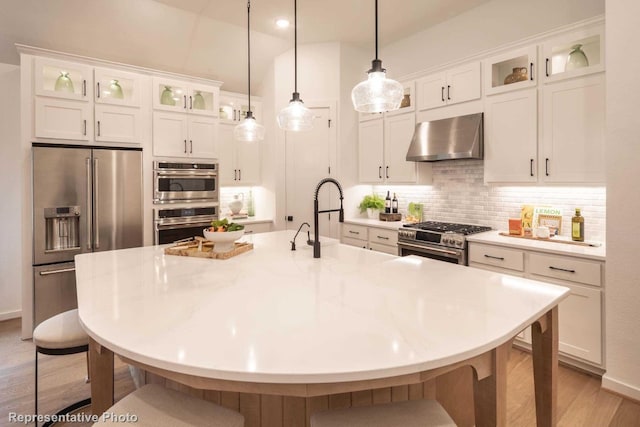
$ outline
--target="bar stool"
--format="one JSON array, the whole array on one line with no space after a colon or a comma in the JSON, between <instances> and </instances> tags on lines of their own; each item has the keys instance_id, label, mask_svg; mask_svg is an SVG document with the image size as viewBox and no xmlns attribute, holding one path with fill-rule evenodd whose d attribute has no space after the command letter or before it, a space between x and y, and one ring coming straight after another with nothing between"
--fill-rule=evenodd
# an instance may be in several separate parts
<instances>
[{"instance_id":1,"label":"bar stool","mask_svg":"<svg viewBox=\"0 0 640 427\"><path fill-rule=\"evenodd\" d=\"M231 427L244 427L244 417L239 413L212 403L174 390L168 389L156 384L148 384L127 395L107 410L93 426L112 426L161 427L191 427L202 426Z\"/></svg>"},{"instance_id":2,"label":"bar stool","mask_svg":"<svg viewBox=\"0 0 640 427\"><path fill-rule=\"evenodd\" d=\"M413 427L456 427L455 423L441 405L436 400L413 400L363 407L356 407L323 411L312 414L310 427L390 427L394 426Z\"/></svg>"},{"instance_id":3,"label":"bar stool","mask_svg":"<svg viewBox=\"0 0 640 427\"><path fill-rule=\"evenodd\" d=\"M37 326L33 332L33 340L35 346L35 414L38 415L38 353L49 355L69 355L84 352L88 352L88 336L79 323L78 310L74 309L59 314L44 321ZM56 415L63 415L74 411L91 403L91 399L89 398L70 405L59 411ZM51 423L44 423L45 427L51 425Z\"/></svg>"}]
</instances>

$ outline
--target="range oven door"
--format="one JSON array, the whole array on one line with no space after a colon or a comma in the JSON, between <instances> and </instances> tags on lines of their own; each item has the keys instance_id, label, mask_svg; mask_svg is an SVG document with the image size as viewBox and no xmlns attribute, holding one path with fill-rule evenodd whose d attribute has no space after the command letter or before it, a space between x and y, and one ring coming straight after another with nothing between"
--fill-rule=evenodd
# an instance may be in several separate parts
<instances>
[{"instance_id":1,"label":"range oven door","mask_svg":"<svg viewBox=\"0 0 640 427\"><path fill-rule=\"evenodd\" d=\"M426 244L416 244L400 241L399 240L398 245L399 256L415 255L447 262L457 264L466 265L466 251L462 249L449 248Z\"/></svg>"}]
</instances>

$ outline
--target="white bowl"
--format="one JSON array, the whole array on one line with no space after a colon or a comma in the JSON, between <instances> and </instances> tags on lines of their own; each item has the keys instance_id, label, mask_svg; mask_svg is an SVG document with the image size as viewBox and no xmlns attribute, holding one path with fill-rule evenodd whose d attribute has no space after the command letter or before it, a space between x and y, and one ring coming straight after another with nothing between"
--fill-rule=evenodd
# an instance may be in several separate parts
<instances>
[{"instance_id":1,"label":"white bowl","mask_svg":"<svg viewBox=\"0 0 640 427\"><path fill-rule=\"evenodd\" d=\"M244 229L235 231L227 232L212 232L207 230L209 229L204 229L203 231L205 239L214 242L213 251L217 253L229 252L235 248L234 242L239 239L244 235Z\"/></svg>"}]
</instances>

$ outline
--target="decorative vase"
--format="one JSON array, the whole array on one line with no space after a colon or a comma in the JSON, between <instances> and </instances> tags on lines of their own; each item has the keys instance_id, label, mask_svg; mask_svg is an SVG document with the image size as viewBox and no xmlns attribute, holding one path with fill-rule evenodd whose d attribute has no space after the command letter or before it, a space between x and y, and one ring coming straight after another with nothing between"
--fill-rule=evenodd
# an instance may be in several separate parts
<instances>
[{"instance_id":1,"label":"decorative vase","mask_svg":"<svg viewBox=\"0 0 640 427\"><path fill-rule=\"evenodd\" d=\"M249 191L247 213L249 217L254 217L255 215L255 209L254 200L251 188Z\"/></svg>"},{"instance_id":2,"label":"decorative vase","mask_svg":"<svg viewBox=\"0 0 640 427\"><path fill-rule=\"evenodd\" d=\"M379 210L372 208L367 208L367 215L368 219L378 219L379 215Z\"/></svg>"},{"instance_id":3,"label":"decorative vase","mask_svg":"<svg viewBox=\"0 0 640 427\"><path fill-rule=\"evenodd\" d=\"M506 76L504 80L504 85L510 84L521 81L528 80L527 69L526 67L516 67L512 69L512 73Z\"/></svg>"},{"instance_id":4,"label":"decorative vase","mask_svg":"<svg viewBox=\"0 0 640 427\"><path fill-rule=\"evenodd\" d=\"M401 108L405 108L410 106L411 105L410 94L405 94L401 102L400 107Z\"/></svg>"},{"instance_id":5,"label":"decorative vase","mask_svg":"<svg viewBox=\"0 0 640 427\"><path fill-rule=\"evenodd\" d=\"M172 90L170 86L165 86L160 99L160 103L164 105L175 106L175 99L173 98L173 94Z\"/></svg>"},{"instance_id":6,"label":"decorative vase","mask_svg":"<svg viewBox=\"0 0 640 427\"><path fill-rule=\"evenodd\" d=\"M117 80L113 79L115 80L111 80L109 88L110 92L112 98L123 99L124 97L122 89Z\"/></svg>"},{"instance_id":7,"label":"decorative vase","mask_svg":"<svg viewBox=\"0 0 640 427\"><path fill-rule=\"evenodd\" d=\"M54 90L59 92L63 92L74 93L73 83L71 79L66 71L61 71L60 74L55 83Z\"/></svg>"},{"instance_id":8,"label":"decorative vase","mask_svg":"<svg viewBox=\"0 0 640 427\"><path fill-rule=\"evenodd\" d=\"M565 69L565 71L571 70L575 69L589 66L588 60L585 54L581 49L582 45L581 44L577 44L571 47L572 51L568 54Z\"/></svg>"},{"instance_id":9,"label":"decorative vase","mask_svg":"<svg viewBox=\"0 0 640 427\"><path fill-rule=\"evenodd\" d=\"M229 208L231 211L233 215L235 215L239 214L243 206L243 198L244 198L243 194L239 194L241 195L235 195L233 196L234 200L233 201L229 203ZM239 196L243 196L241 200Z\"/></svg>"},{"instance_id":10,"label":"decorative vase","mask_svg":"<svg viewBox=\"0 0 640 427\"><path fill-rule=\"evenodd\" d=\"M194 109L205 110L206 108L204 97L202 95L200 91L196 91L196 92L193 98L193 107Z\"/></svg>"}]
</instances>

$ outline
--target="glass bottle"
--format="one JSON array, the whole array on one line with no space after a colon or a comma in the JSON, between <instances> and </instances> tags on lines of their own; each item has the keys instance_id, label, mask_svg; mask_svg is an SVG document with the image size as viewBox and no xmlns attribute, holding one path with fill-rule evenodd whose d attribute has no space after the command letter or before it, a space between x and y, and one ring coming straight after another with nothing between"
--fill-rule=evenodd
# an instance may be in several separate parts
<instances>
[{"instance_id":1,"label":"glass bottle","mask_svg":"<svg viewBox=\"0 0 640 427\"><path fill-rule=\"evenodd\" d=\"M575 208L575 214L572 218L571 236L573 241L580 241L580 242L584 241L584 218L585 217L581 216L580 208Z\"/></svg>"},{"instance_id":2,"label":"glass bottle","mask_svg":"<svg viewBox=\"0 0 640 427\"><path fill-rule=\"evenodd\" d=\"M398 213L398 200L395 192L394 194L391 205L392 209L392 213Z\"/></svg>"},{"instance_id":3,"label":"glass bottle","mask_svg":"<svg viewBox=\"0 0 640 427\"><path fill-rule=\"evenodd\" d=\"M250 189L249 191L247 207L247 214L250 218L251 217L255 216L254 199L253 200L252 190Z\"/></svg>"},{"instance_id":4,"label":"glass bottle","mask_svg":"<svg viewBox=\"0 0 640 427\"><path fill-rule=\"evenodd\" d=\"M110 81L109 91L110 89L110 95L112 98L123 99L124 97L122 89L120 85L119 84L118 80L114 79Z\"/></svg>"},{"instance_id":5,"label":"glass bottle","mask_svg":"<svg viewBox=\"0 0 640 427\"><path fill-rule=\"evenodd\" d=\"M388 190L387 193L385 200L385 213L391 213L391 200L390 193Z\"/></svg>"},{"instance_id":6,"label":"glass bottle","mask_svg":"<svg viewBox=\"0 0 640 427\"><path fill-rule=\"evenodd\" d=\"M193 109L205 110L206 108L205 100L200 91L196 91L196 92L193 98Z\"/></svg>"},{"instance_id":7,"label":"glass bottle","mask_svg":"<svg viewBox=\"0 0 640 427\"><path fill-rule=\"evenodd\" d=\"M163 91L161 94L160 103L164 105L175 106L175 99L174 99L172 90L170 86L165 86Z\"/></svg>"},{"instance_id":8,"label":"glass bottle","mask_svg":"<svg viewBox=\"0 0 640 427\"><path fill-rule=\"evenodd\" d=\"M74 93L73 83L67 71L60 71L60 75L57 79L55 83L54 90L59 92L63 92Z\"/></svg>"}]
</instances>

